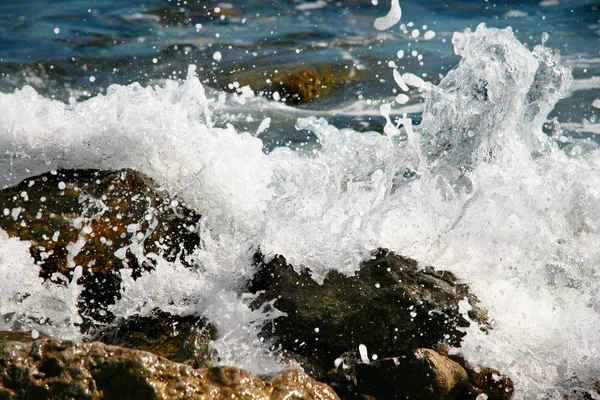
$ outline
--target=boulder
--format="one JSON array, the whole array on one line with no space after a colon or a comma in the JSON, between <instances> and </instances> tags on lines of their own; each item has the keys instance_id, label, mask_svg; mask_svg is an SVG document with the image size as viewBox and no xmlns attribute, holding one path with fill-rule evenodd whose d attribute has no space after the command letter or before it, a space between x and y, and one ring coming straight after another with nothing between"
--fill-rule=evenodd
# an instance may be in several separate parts
<instances>
[{"instance_id":1,"label":"boulder","mask_svg":"<svg viewBox=\"0 0 600 400\"><path fill-rule=\"evenodd\" d=\"M132 268L134 278L139 276L142 270L154 269L156 257L162 257L170 261L178 259L186 265L186 256L198 246L200 241L196 228L200 215L179 202L154 184L152 180L136 171L126 169L118 171L76 170L64 170L54 171L28 179L15 186L0 191L0 228L6 231L10 237L17 237L31 242L31 254L40 268L40 276L60 284L70 281L77 266L82 266L83 274L78 281L83 287L79 302L80 313L84 320L82 328L84 332L90 331L97 322L109 323L115 318L106 310L120 295L120 279L118 271L125 267Z\"/></svg>"},{"instance_id":2,"label":"boulder","mask_svg":"<svg viewBox=\"0 0 600 400\"><path fill-rule=\"evenodd\" d=\"M514 393L514 384L511 378L503 374L495 369L478 365L474 365L468 361L460 354L455 354L449 355L447 346L439 346L437 350L443 355L448 357L462 366L467 373L469 379L469 383L464 393L463 397L467 399L476 399L480 394L485 394L487 400L507 400L512 398Z\"/></svg>"},{"instance_id":3,"label":"boulder","mask_svg":"<svg viewBox=\"0 0 600 400\"><path fill-rule=\"evenodd\" d=\"M365 345L371 354L383 358L406 354L417 348L431 348L441 343L456 347L460 346L461 339L465 334L464 329L474 320L484 330L489 328L485 311L478 306L478 301L468 290L467 286L458 282L453 274L431 268L420 269L416 262L385 250L378 250L369 261L364 261L354 276L347 276L331 270L321 284L314 281L307 267L297 272L281 255L265 263L261 254L256 255L257 272L248 286L250 292L258 294L252 306L256 308L267 302L272 302L273 306L288 315L279 317L263 329L262 335L298 362L318 379L334 366L334 360L343 355L355 354L360 344ZM459 310L459 302L467 302L471 305Z\"/></svg>"},{"instance_id":4,"label":"boulder","mask_svg":"<svg viewBox=\"0 0 600 400\"><path fill-rule=\"evenodd\" d=\"M361 400L366 398L385 399L440 400L482 400L510 400L514 393L514 384L510 378L496 370L485 367L474 368L464 363L463 358L449 356L437 352L432 349L420 348L401 356L379 359L366 363L362 360L351 358L340 359L336 362L338 366L327 374L323 380L331 386L343 400Z\"/></svg>"},{"instance_id":5,"label":"boulder","mask_svg":"<svg viewBox=\"0 0 600 400\"><path fill-rule=\"evenodd\" d=\"M52 339L41 339L30 342L8 341L0 340L0 399L6 400L35 399L124 399L254 399L306 399L333 400L338 398L331 388L314 380L299 370L287 371L262 379L244 370L230 367L219 367L197 370L186 365L173 362L148 352L107 345L99 342L77 343Z\"/></svg>"},{"instance_id":6,"label":"boulder","mask_svg":"<svg viewBox=\"0 0 600 400\"><path fill-rule=\"evenodd\" d=\"M187 316L175 315L156 309L149 316L136 315L107 326L93 336L93 340L107 344L148 351L175 362L184 363L194 368L205 368L211 366L214 356L209 346L210 342L216 338L218 329L204 318L191 315Z\"/></svg>"},{"instance_id":7,"label":"boulder","mask_svg":"<svg viewBox=\"0 0 600 400\"><path fill-rule=\"evenodd\" d=\"M368 396L378 399L402 399L409 398L415 400L453 400L466 391L468 384L467 372L457 363L431 349L419 348L403 356L380 359L367 363L354 359L344 359L335 370L329 373L325 379L343 400L362 399Z\"/></svg>"}]
</instances>

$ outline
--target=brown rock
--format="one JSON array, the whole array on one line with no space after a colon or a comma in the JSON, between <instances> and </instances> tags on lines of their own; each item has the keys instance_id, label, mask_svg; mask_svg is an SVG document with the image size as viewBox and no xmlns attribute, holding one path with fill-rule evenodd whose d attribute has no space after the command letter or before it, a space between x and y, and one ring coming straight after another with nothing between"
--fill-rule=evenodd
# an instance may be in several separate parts
<instances>
[{"instance_id":1,"label":"brown rock","mask_svg":"<svg viewBox=\"0 0 600 400\"><path fill-rule=\"evenodd\" d=\"M326 385L315 381L300 371L288 371L265 380L259 378L246 371L230 367L218 367L200 370L196 370L186 365L173 362L147 352L106 345L98 342L82 343L45 339L27 343L12 341L0 341L0 399L18 400L23 399L155 399L278 399L304 399L335 400L338 396Z\"/></svg>"},{"instance_id":2,"label":"brown rock","mask_svg":"<svg viewBox=\"0 0 600 400\"><path fill-rule=\"evenodd\" d=\"M359 79L359 74L351 64L344 65L320 63L318 64L288 65L279 65L274 67L256 68L250 68L246 71L240 72L226 78L218 77L216 81L221 83L221 89L229 90L229 86L234 80L242 86L249 85L255 92L272 97L276 91L285 103L296 105L309 103L330 95L336 89Z\"/></svg>"},{"instance_id":3,"label":"brown rock","mask_svg":"<svg viewBox=\"0 0 600 400\"><path fill-rule=\"evenodd\" d=\"M213 355L209 347L210 342L216 338L217 330L215 326L210 324L204 317L175 315L156 309L150 315L142 317L136 315L116 323L103 329L94 336L93 340L107 344L148 351L175 362L184 363L196 369L212 366Z\"/></svg>"},{"instance_id":4,"label":"brown rock","mask_svg":"<svg viewBox=\"0 0 600 400\"><path fill-rule=\"evenodd\" d=\"M466 368L469 378L470 384L471 384L468 391L469 397L474 399L480 394L486 394L488 400L508 400L512 398L514 393L514 382L507 376L494 369L486 367L481 367L474 369L468 367Z\"/></svg>"},{"instance_id":5,"label":"brown rock","mask_svg":"<svg viewBox=\"0 0 600 400\"><path fill-rule=\"evenodd\" d=\"M370 396L376 399L404 399L451 400L458 399L460 394L467 388L468 380L466 371L457 363L431 349L420 348L402 356L377 360L367 364L357 360L347 359L333 372L329 374L325 379L343 399L361 399Z\"/></svg>"},{"instance_id":6,"label":"brown rock","mask_svg":"<svg viewBox=\"0 0 600 400\"><path fill-rule=\"evenodd\" d=\"M34 340L31 331L26 332L22 331L0 331L0 342L11 341L30 342ZM49 336L42 332L37 332L37 337L42 339L49 338Z\"/></svg>"},{"instance_id":7,"label":"brown rock","mask_svg":"<svg viewBox=\"0 0 600 400\"><path fill-rule=\"evenodd\" d=\"M148 178L133 170L108 171L86 170L60 170L27 179L15 186L0 191L0 202L5 211L0 217L0 226L9 236L31 241L31 254L41 269L40 275L46 279L54 279L61 283L53 274L58 273L70 280L77 265L83 267L83 275L77 282L85 286L78 305L85 322L82 330L86 331L97 321L110 322L114 317L105 310L120 296L120 279L116 272L125 267L133 269L134 277L138 277L141 271L154 269L154 257L162 257L170 261L178 259L185 263L185 255L191 253L199 244L199 236L194 230L200 217L197 213L176 202L169 194L159 188Z\"/></svg>"},{"instance_id":8,"label":"brown rock","mask_svg":"<svg viewBox=\"0 0 600 400\"><path fill-rule=\"evenodd\" d=\"M447 356L462 366L467 373L469 379L469 383L462 395L465 399L474 399L481 394L485 394L488 400L507 400L512 398L514 393L514 384L511 378L492 368L479 366L474 366L470 363L460 354L448 355ZM438 351L443 352L448 350L441 347Z\"/></svg>"},{"instance_id":9,"label":"brown rock","mask_svg":"<svg viewBox=\"0 0 600 400\"><path fill-rule=\"evenodd\" d=\"M428 375L432 377L431 383L427 385L428 389L432 394L431 398L448 399L455 399L464 386L468 383L467 372L457 363L446 357L437 353L431 349L420 348L414 351L416 358L423 362L432 371Z\"/></svg>"}]
</instances>

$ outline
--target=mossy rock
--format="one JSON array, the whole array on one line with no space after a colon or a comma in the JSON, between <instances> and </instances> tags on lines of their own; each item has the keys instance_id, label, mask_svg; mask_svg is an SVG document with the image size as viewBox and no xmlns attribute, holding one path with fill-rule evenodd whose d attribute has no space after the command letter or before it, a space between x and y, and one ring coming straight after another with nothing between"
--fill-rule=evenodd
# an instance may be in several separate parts
<instances>
[{"instance_id":1,"label":"mossy rock","mask_svg":"<svg viewBox=\"0 0 600 400\"><path fill-rule=\"evenodd\" d=\"M226 77L220 76L215 79L221 84L220 88L224 90L231 90L231 85L235 81L241 86L248 86L256 93L270 98L274 98L274 93L278 93L280 99L287 104L294 105L302 105L312 103L333 95L338 89L359 79L360 73L351 64L347 65L321 63L288 65L280 65L271 67L251 68L245 71L237 72Z\"/></svg>"},{"instance_id":2,"label":"mossy rock","mask_svg":"<svg viewBox=\"0 0 600 400\"><path fill-rule=\"evenodd\" d=\"M98 322L107 323L113 321L114 316L107 311L107 307L120 297L120 278L118 271L124 268L132 269L134 278L139 277L142 271L153 270L157 256L170 261L179 260L187 266L186 256L199 246L200 240L196 227L201 215L178 202L165 191L156 186L152 180L136 171L126 169L117 171L77 170L58 170L27 179L15 186L0 191L0 227L10 236L31 242L30 252L40 270L40 276L62 285L72 279L74 268L82 266L83 274L78 281L83 287L79 302L80 313L84 319L83 330L88 331Z\"/></svg>"}]
</instances>

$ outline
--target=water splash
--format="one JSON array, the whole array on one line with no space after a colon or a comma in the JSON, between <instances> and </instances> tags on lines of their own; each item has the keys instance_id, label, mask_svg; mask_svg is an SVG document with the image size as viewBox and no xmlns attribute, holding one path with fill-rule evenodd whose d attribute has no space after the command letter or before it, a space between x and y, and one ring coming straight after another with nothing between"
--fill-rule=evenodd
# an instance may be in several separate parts
<instances>
[{"instance_id":1,"label":"water splash","mask_svg":"<svg viewBox=\"0 0 600 400\"><path fill-rule=\"evenodd\" d=\"M455 35L453 42L463 61L436 86L403 74L401 82L428 90L422 125L414 127L409 119L389 120L388 136L336 128L323 119L311 117L298 120L295 129L316 134L320 148L305 154L281 147L265 155L255 132L238 132L225 121L213 118L214 108L239 110L240 104L212 100L191 71L183 85L169 80L162 87L111 86L106 95L67 105L41 97L30 87L0 97L0 167L3 185L16 183L24 177L56 168L137 168L180 196L203 215L201 234L204 248L193 255L199 273L171 265L160 266L165 275L148 275L134 281L124 276L126 293L113 311L124 316L156 306L180 313L207 312L225 334L218 351L234 363L252 363L252 357L262 358L269 344L256 342L254 332L270 316L248 312L247 300L234 295L251 272L250 255L258 246L267 257L282 253L292 264L312 266L317 280L332 269L351 274L373 248L383 246L441 269L450 270L470 285L496 322L488 336L471 330L462 345L468 359L498 368L516 380L518 398L555 397L579 386L591 387L599 372L600 294L597 266L600 261L600 153L593 149L566 154L542 132L542 125L557 100L564 96L571 80L569 70L552 51L540 45L531 52L515 39L511 31L483 27ZM4 315L17 311L24 315L54 315L58 307L36 308L40 303L69 302L76 287L41 284L25 243L0 236L0 255L6 268L22 271L0 287L0 308ZM76 335L68 304L52 321L67 320L57 332L62 336ZM31 295L21 302L19 292L32 286ZM259 372L278 360L264 360Z\"/></svg>"}]
</instances>

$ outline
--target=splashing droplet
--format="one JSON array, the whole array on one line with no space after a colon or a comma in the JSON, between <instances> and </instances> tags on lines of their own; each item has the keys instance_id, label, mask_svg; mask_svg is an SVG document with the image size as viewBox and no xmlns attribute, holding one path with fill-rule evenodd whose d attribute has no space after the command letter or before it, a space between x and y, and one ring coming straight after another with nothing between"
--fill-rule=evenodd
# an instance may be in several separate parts
<instances>
[{"instance_id":1,"label":"splashing droplet","mask_svg":"<svg viewBox=\"0 0 600 400\"><path fill-rule=\"evenodd\" d=\"M391 4L391 8L387 15L384 17L377 18L374 23L374 27L379 30L386 30L390 28L399 22L401 18L401 9L399 4L399 0L392 0Z\"/></svg>"}]
</instances>

